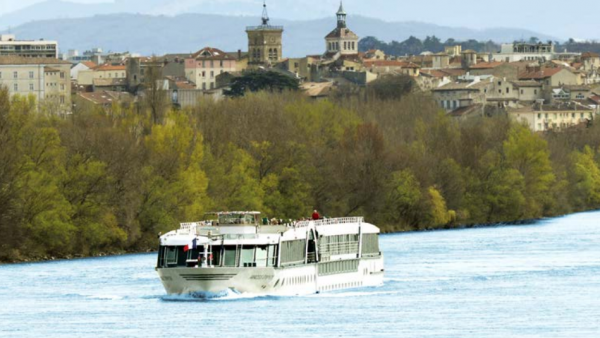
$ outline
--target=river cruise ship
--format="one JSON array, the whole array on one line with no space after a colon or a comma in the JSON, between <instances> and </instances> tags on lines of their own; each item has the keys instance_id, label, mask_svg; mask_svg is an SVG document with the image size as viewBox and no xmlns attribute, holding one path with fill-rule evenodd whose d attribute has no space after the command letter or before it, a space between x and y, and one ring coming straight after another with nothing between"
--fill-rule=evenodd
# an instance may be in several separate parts
<instances>
[{"instance_id":1,"label":"river cruise ship","mask_svg":"<svg viewBox=\"0 0 600 338\"><path fill-rule=\"evenodd\" d=\"M379 228L364 221L362 217L335 218L292 222L270 221L261 218L259 212L214 212L215 220L181 224L180 228L161 236L156 270L168 295L191 295L197 297L207 297L223 295L231 292L264 295L303 295L330 291L379 285L383 283L384 259L378 243Z\"/></svg>"}]
</instances>

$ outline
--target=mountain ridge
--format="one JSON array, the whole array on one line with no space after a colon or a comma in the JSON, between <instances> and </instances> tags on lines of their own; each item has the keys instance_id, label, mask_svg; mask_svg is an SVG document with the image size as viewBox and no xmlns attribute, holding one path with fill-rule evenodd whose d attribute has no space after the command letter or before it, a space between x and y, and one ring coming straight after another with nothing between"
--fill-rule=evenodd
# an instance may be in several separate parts
<instances>
[{"instance_id":1,"label":"mountain ridge","mask_svg":"<svg viewBox=\"0 0 600 338\"><path fill-rule=\"evenodd\" d=\"M62 53L72 49L85 50L95 47L101 47L105 50L134 52L146 55L196 51L205 46L211 46L230 51L247 50L245 27L260 23L260 17L188 13L174 16L119 13L95 15L91 17L44 20L30 22L11 29L18 39L38 39L57 40ZM411 36L422 38L433 35L443 40L450 38L458 40L492 40L496 42L507 42L535 36L543 40L556 40L552 37L523 29L497 28L479 30L460 27L450 27L413 21L407 22L391 22L360 16L349 16L348 26L361 37L373 36L383 41L402 41ZM311 20L297 21L272 18L271 23L284 26L284 56L294 57L322 53L325 47L324 36L336 26L335 17Z\"/></svg>"}]
</instances>

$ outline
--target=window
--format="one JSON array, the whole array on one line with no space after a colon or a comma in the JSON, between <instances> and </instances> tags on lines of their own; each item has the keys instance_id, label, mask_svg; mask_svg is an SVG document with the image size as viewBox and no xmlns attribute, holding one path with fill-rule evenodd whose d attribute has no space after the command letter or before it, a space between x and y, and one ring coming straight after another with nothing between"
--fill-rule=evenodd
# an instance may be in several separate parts
<instances>
[{"instance_id":1,"label":"window","mask_svg":"<svg viewBox=\"0 0 600 338\"><path fill-rule=\"evenodd\" d=\"M65 86L66 85L62 84L60 86L61 91L64 91L65 90Z\"/></svg>"},{"instance_id":2,"label":"window","mask_svg":"<svg viewBox=\"0 0 600 338\"><path fill-rule=\"evenodd\" d=\"M214 71L211 71L210 73L210 77L213 78L214 78Z\"/></svg>"},{"instance_id":3,"label":"window","mask_svg":"<svg viewBox=\"0 0 600 338\"><path fill-rule=\"evenodd\" d=\"M166 256L166 261L167 265L176 265L177 263L177 247L168 247L165 254Z\"/></svg>"},{"instance_id":4,"label":"window","mask_svg":"<svg viewBox=\"0 0 600 338\"><path fill-rule=\"evenodd\" d=\"M29 73L29 78L32 79L34 78L34 73L35 72L31 71Z\"/></svg>"},{"instance_id":5,"label":"window","mask_svg":"<svg viewBox=\"0 0 600 338\"><path fill-rule=\"evenodd\" d=\"M541 113L538 113L538 117L537 115L538 119L541 119L542 115Z\"/></svg>"},{"instance_id":6,"label":"window","mask_svg":"<svg viewBox=\"0 0 600 338\"><path fill-rule=\"evenodd\" d=\"M236 258L237 254L236 246L225 246L224 251L224 255L223 266L228 267L235 267L237 266L236 262Z\"/></svg>"},{"instance_id":7,"label":"window","mask_svg":"<svg viewBox=\"0 0 600 338\"><path fill-rule=\"evenodd\" d=\"M251 267L256 266L256 264L254 260L255 251L255 247L244 247L242 248L241 257L241 266L244 267Z\"/></svg>"},{"instance_id":8,"label":"window","mask_svg":"<svg viewBox=\"0 0 600 338\"><path fill-rule=\"evenodd\" d=\"M34 85L32 84L29 85L29 90L32 91L34 91Z\"/></svg>"},{"instance_id":9,"label":"window","mask_svg":"<svg viewBox=\"0 0 600 338\"><path fill-rule=\"evenodd\" d=\"M0 79L2 79L2 72L0 72Z\"/></svg>"},{"instance_id":10,"label":"window","mask_svg":"<svg viewBox=\"0 0 600 338\"><path fill-rule=\"evenodd\" d=\"M18 84L14 84L14 91L18 91Z\"/></svg>"},{"instance_id":11,"label":"window","mask_svg":"<svg viewBox=\"0 0 600 338\"><path fill-rule=\"evenodd\" d=\"M65 104L65 97L61 95L60 98L60 104Z\"/></svg>"},{"instance_id":12,"label":"window","mask_svg":"<svg viewBox=\"0 0 600 338\"><path fill-rule=\"evenodd\" d=\"M536 95L537 95L538 92L536 88L534 91L535 96Z\"/></svg>"},{"instance_id":13,"label":"window","mask_svg":"<svg viewBox=\"0 0 600 338\"><path fill-rule=\"evenodd\" d=\"M572 116L570 117L575 118L575 113L572 113Z\"/></svg>"},{"instance_id":14,"label":"window","mask_svg":"<svg viewBox=\"0 0 600 338\"><path fill-rule=\"evenodd\" d=\"M18 72L14 71L16 72L13 72L13 78L16 79L18 78Z\"/></svg>"},{"instance_id":15,"label":"window","mask_svg":"<svg viewBox=\"0 0 600 338\"><path fill-rule=\"evenodd\" d=\"M202 89L205 90L206 90L206 83L202 83Z\"/></svg>"},{"instance_id":16,"label":"window","mask_svg":"<svg viewBox=\"0 0 600 338\"><path fill-rule=\"evenodd\" d=\"M522 88L520 91L521 96L522 95L524 94L524 90Z\"/></svg>"},{"instance_id":17,"label":"window","mask_svg":"<svg viewBox=\"0 0 600 338\"><path fill-rule=\"evenodd\" d=\"M63 72L60 73L60 78L63 79L65 78L65 73Z\"/></svg>"},{"instance_id":18,"label":"window","mask_svg":"<svg viewBox=\"0 0 600 338\"><path fill-rule=\"evenodd\" d=\"M507 94L510 93L510 88L508 87L507 86L506 91Z\"/></svg>"},{"instance_id":19,"label":"window","mask_svg":"<svg viewBox=\"0 0 600 338\"><path fill-rule=\"evenodd\" d=\"M220 60L220 67L222 68L224 65L223 60Z\"/></svg>"}]
</instances>

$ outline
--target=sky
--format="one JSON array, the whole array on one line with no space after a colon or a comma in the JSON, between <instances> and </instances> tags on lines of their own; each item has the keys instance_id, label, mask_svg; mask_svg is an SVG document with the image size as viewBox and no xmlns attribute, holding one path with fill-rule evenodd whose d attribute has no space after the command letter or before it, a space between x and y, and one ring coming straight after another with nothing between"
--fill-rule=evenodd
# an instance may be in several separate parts
<instances>
[{"instance_id":1,"label":"sky","mask_svg":"<svg viewBox=\"0 0 600 338\"><path fill-rule=\"evenodd\" d=\"M598 17L600 10L600 0L581 0L572 3L554 0L510 0L496 1L474 0L428 0L424 1L402 0L344 0L344 8L350 14L379 18L388 21L417 21L447 26L464 27L479 29L503 27L528 29L563 39L571 38L582 39L600 39L600 21ZM260 4L263 0L153 0L155 4L149 13L171 15L181 13L192 7L199 8L206 5L212 13L228 15L260 15ZM267 0L271 17L299 20L321 18L333 14L339 5L339 0ZM44 0L0 0L0 15L5 14ZM258 8L257 13L238 12L239 4L247 5L255 2ZM115 0L68 0L83 3L113 2ZM146 0L116 0L126 2L137 2L144 4ZM140 5L141 11L149 6Z\"/></svg>"}]
</instances>

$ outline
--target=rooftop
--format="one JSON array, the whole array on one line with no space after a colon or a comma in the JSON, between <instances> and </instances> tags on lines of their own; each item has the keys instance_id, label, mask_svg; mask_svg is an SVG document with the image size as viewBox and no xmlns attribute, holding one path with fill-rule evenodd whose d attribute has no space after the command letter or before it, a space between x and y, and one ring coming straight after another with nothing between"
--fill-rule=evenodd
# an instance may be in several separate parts
<instances>
[{"instance_id":1,"label":"rooftop","mask_svg":"<svg viewBox=\"0 0 600 338\"><path fill-rule=\"evenodd\" d=\"M50 65L48 64L57 65L71 65L71 62L57 59L53 58L41 58L36 57L34 58L15 56L0 56L0 65Z\"/></svg>"},{"instance_id":2,"label":"rooftop","mask_svg":"<svg viewBox=\"0 0 600 338\"><path fill-rule=\"evenodd\" d=\"M236 59L227 53L219 49L210 47L205 47L192 55L192 58L195 58L197 60L233 60Z\"/></svg>"}]
</instances>

